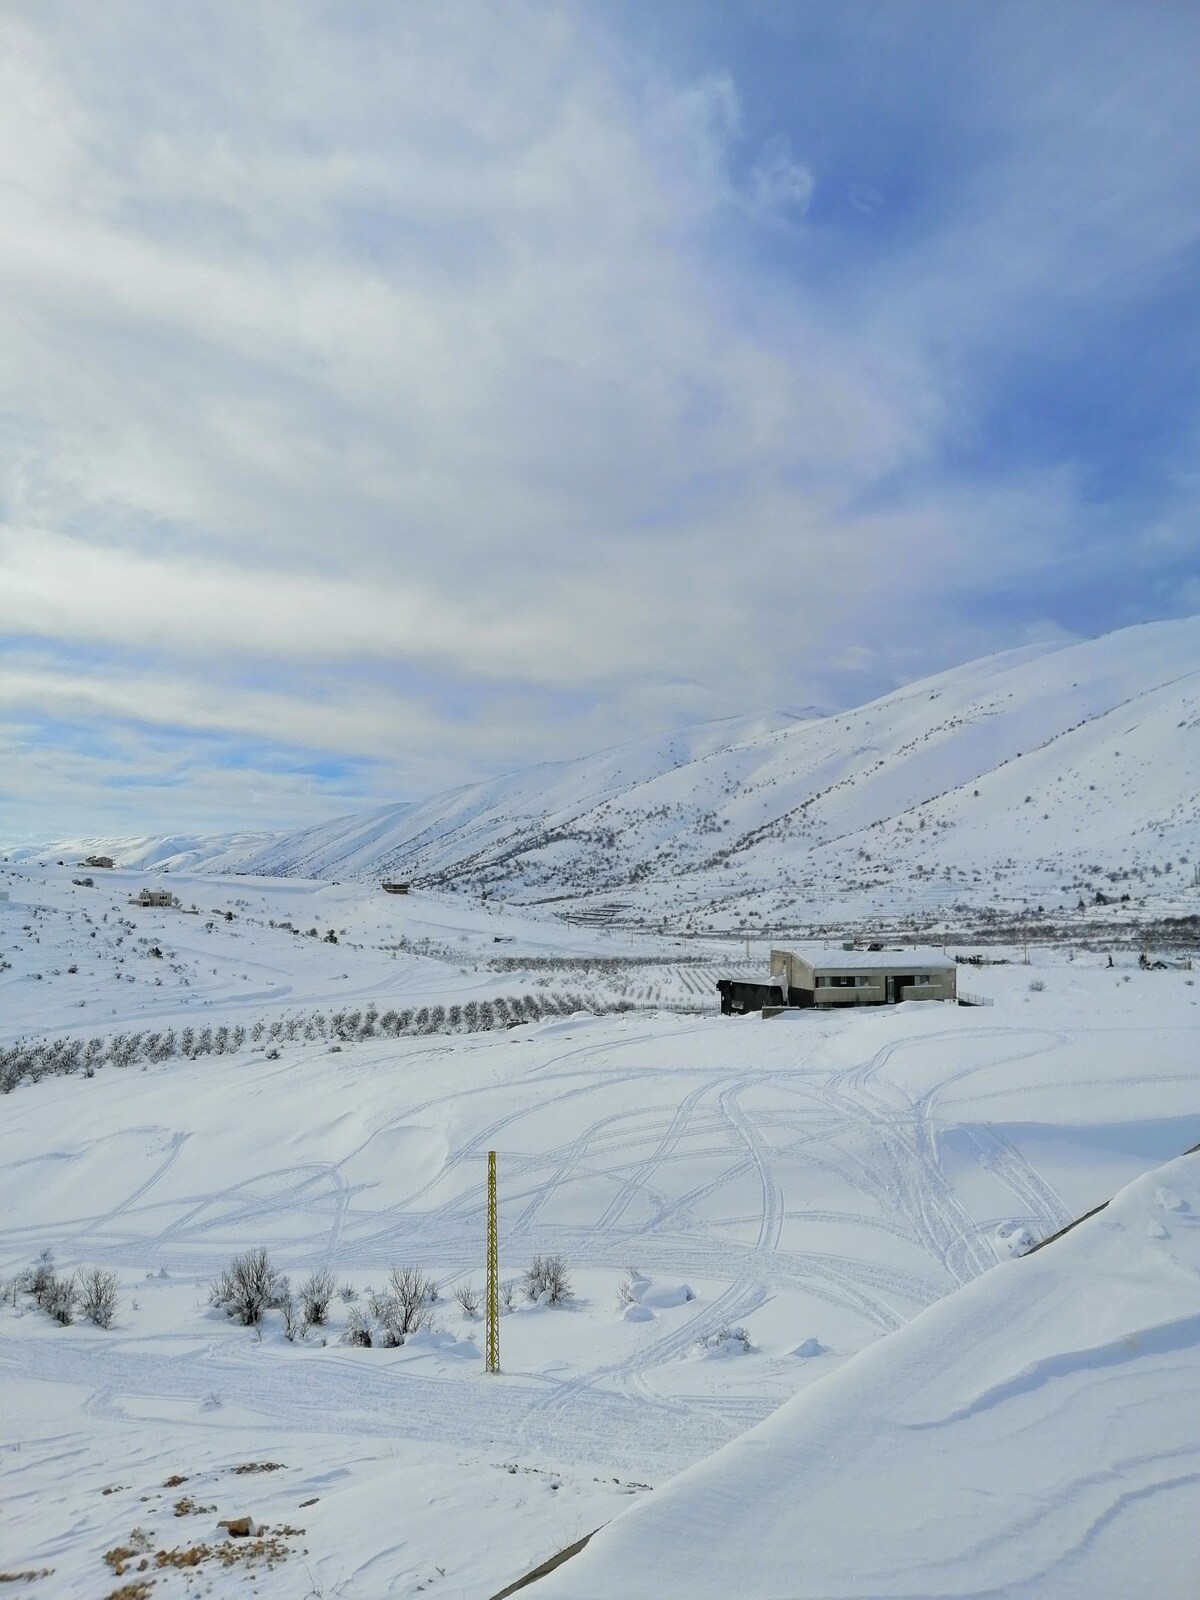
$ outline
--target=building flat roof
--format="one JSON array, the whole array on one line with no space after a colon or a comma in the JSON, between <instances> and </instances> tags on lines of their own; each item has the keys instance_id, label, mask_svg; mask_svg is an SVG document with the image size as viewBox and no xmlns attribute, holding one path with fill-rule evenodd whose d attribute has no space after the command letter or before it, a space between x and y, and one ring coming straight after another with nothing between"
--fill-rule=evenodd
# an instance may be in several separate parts
<instances>
[{"instance_id":1,"label":"building flat roof","mask_svg":"<svg viewBox=\"0 0 1200 1600\"><path fill-rule=\"evenodd\" d=\"M819 971L853 972L879 970L904 972L908 969L921 970L954 970L955 960L939 950L928 947L887 948L877 951L859 949L845 950L836 945L823 946L806 945L781 947Z\"/></svg>"}]
</instances>

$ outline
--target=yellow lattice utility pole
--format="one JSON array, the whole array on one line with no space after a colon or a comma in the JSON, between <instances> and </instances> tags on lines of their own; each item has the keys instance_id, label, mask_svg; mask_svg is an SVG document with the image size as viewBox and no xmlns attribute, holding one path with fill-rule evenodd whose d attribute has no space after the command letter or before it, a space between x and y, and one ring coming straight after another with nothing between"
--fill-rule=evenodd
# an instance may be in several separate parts
<instances>
[{"instance_id":1,"label":"yellow lattice utility pole","mask_svg":"<svg viewBox=\"0 0 1200 1600\"><path fill-rule=\"evenodd\" d=\"M496 1152L488 1151L487 1203L486 1329L486 1371L492 1373L499 1372L499 1311Z\"/></svg>"}]
</instances>

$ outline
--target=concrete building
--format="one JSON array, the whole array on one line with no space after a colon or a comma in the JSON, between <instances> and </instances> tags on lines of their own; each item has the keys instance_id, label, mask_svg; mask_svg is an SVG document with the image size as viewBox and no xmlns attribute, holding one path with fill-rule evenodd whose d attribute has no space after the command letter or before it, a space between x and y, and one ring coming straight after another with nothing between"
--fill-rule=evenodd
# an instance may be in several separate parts
<instances>
[{"instance_id":1,"label":"concrete building","mask_svg":"<svg viewBox=\"0 0 1200 1600\"><path fill-rule=\"evenodd\" d=\"M956 1000L956 962L938 950L916 948L879 950L807 947L791 950L772 950L770 960L770 983L782 990L784 1003L790 1006L884 1005L916 1000Z\"/></svg>"},{"instance_id":2,"label":"concrete building","mask_svg":"<svg viewBox=\"0 0 1200 1600\"><path fill-rule=\"evenodd\" d=\"M153 888L142 888L133 903L141 907L171 907L174 903L174 898L170 890Z\"/></svg>"},{"instance_id":3,"label":"concrete building","mask_svg":"<svg viewBox=\"0 0 1200 1600\"><path fill-rule=\"evenodd\" d=\"M717 982L722 1015L740 1015L749 1012L760 1012L769 1008L780 1007L785 1004L782 988L779 982L770 984L746 979L742 977L721 977Z\"/></svg>"}]
</instances>

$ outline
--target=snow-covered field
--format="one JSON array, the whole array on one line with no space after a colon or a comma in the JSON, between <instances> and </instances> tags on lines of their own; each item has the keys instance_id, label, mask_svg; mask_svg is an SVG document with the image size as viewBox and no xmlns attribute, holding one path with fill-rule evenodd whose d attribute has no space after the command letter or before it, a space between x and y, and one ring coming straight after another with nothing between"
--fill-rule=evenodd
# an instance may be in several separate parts
<instances>
[{"instance_id":1,"label":"snow-covered field","mask_svg":"<svg viewBox=\"0 0 1200 1600\"><path fill-rule=\"evenodd\" d=\"M1156 1600L1189 1600L1196 1592L1196 1533L1200 1494L1200 1444L1195 1427L1200 1326L1200 1155L1193 1154L1137 1179L1099 1215L1035 1256L1005 1264L931 1308L902 1330L599 1533L580 1555L536 1587L537 1596L624 1600L634 1571L642 1593L680 1600L740 1594L833 1597L998 1596L1064 1600L1153 1595Z\"/></svg>"},{"instance_id":2,"label":"snow-covered field","mask_svg":"<svg viewBox=\"0 0 1200 1600\"><path fill-rule=\"evenodd\" d=\"M971 1401L1058 1348L1108 1347L1126 1330L1095 1301L1111 1264L1083 1244L1088 1227L1026 1261L1011 1256L1200 1140L1199 1018L1193 973L1057 951L971 973L966 985L996 1002L985 1010L916 1005L830 1017L795 1012L766 1022L652 1009L653 998L686 1007L696 971L675 947L422 896L390 899L352 885L168 878L189 912L132 910L128 893L153 878L96 871L93 890L73 886L78 867L13 868L1 912L0 1040L245 1027L241 1048L42 1077L0 1097L0 1276L10 1280L49 1250L60 1275L82 1265L115 1270L121 1298L112 1328L57 1324L18 1290L0 1309L0 1571L43 1573L21 1592L71 1595L216 1593L485 1596L640 1500L685 1527L693 1503L662 1487L799 1395L819 1445L793 1447L785 1410L761 1437L824 1538L810 1585L780 1586L778 1565L718 1592L856 1594L1034 1593L998 1555L1025 1525L1007 1497L1036 1497L1038 1568L1081 1535L1089 1481L1128 1430L1133 1456L1152 1454L1159 1414L1118 1386L1138 1363L1111 1363L1116 1421L1063 1434L1042 1478L1021 1489L1019 1444L1007 1444L1001 1485L922 1523L908 1507L905 1587L886 1588L884 1542L835 1575L840 1524L823 1452L859 1388L873 1412L895 1382L945 1366L971 1461L988 1450L987 1407ZM485 1157L499 1152L501 1276L515 1281L539 1252L565 1256L575 1295L563 1307L514 1302L501 1321L501 1375L483 1374L481 1325L460 1311L454 1286L483 1280ZM245 1329L208 1304L207 1285L235 1254L259 1245L294 1284L325 1265L355 1299L335 1298L326 1325L289 1344L277 1310ZM439 1285L435 1329L394 1348L352 1348L340 1336L395 1266L420 1265ZM595 998L644 983L640 1009L607 1016L546 1014L515 1026L448 1031L453 1003L528 992ZM253 1021L353 1006L416 1010L444 1006L446 1031L382 1036L252 1032ZM1129 1466L1129 1491L1169 1550L1188 1541L1197 1505L1191 1463L1159 1494L1154 1473ZM954 1482L955 1434L914 1401L895 1413L916 1481L935 1455ZM572 1593L623 1591L604 1536L553 1580ZM1197 1265L1181 1252L1161 1308L1148 1290L1141 1328L1177 1323ZM1152 1369L1196 1375L1195 1344L1148 1341ZM1079 1318L1096 1304L1094 1337L1038 1312L1037 1293L1069 1299ZM719 1566L698 1562L674 1568L679 1594L712 1592ZM843 1443L860 1481L879 1468L863 1423ZM270 1531L259 1542L226 1540L217 1523L247 1513ZM1181 1209L1161 1213L1166 1251L1190 1235ZM978 1339L988 1358L977 1372L956 1339ZM713 970L746 953L730 942L712 949ZM1168 1372L1162 1404L1184 1409ZM975 1531L950 1541L942 1515ZM920 1587L922 1537L935 1563Z\"/></svg>"},{"instance_id":3,"label":"snow-covered field","mask_svg":"<svg viewBox=\"0 0 1200 1600\"><path fill-rule=\"evenodd\" d=\"M552 1010L572 1001L606 1005L712 1007L718 971L761 968L768 948L725 939L704 943L631 937L429 891L394 897L371 885L90 869L65 861L0 865L0 884L12 897L0 905L0 1041L46 1033L87 1038L133 1027L177 1030L293 1019L401 1002L412 1010L530 995ZM144 908L133 903L146 887L172 891L180 908Z\"/></svg>"}]
</instances>

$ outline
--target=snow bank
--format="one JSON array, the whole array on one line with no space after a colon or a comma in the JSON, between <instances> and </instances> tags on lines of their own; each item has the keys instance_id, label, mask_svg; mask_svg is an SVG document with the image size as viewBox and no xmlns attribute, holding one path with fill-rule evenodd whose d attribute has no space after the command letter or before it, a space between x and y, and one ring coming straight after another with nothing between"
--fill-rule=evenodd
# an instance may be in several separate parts
<instances>
[{"instance_id":1,"label":"snow bank","mask_svg":"<svg viewBox=\"0 0 1200 1600\"><path fill-rule=\"evenodd\" d=\"M639 1591L664 1600L728 1600L728 1596L820 1595L824 1600L979 1595L1064 1600L1142 1594L1174 1600L1195 1594L1195 1529L1200 1521L1200 1445L1194 1425L1200 1368L1200 1158L1193 1154L1132 1183L1108 1208L1039 1253L1004 1263L933 1307L791 1401L761 1424L601 1530L584 1551L534 1588L538 1597L624 1597L636 1571Z\"/></svg>"}]
</instances>

